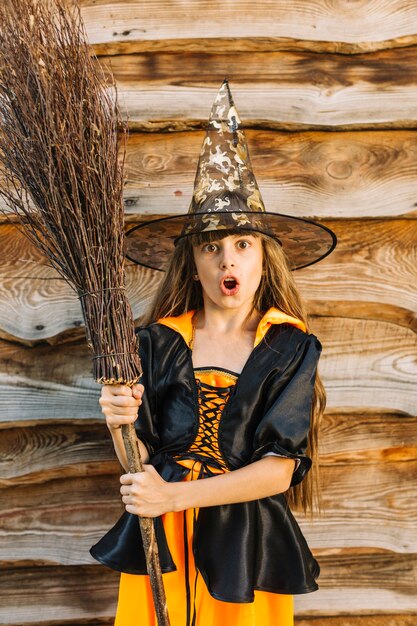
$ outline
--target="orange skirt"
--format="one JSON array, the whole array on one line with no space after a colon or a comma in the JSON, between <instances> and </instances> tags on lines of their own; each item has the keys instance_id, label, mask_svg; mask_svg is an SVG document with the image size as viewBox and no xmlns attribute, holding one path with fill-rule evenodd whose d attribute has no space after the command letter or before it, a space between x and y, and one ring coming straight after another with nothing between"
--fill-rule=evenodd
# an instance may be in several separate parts
<instances>
[{"instance_id":1,"label":"orange skirt","mask_svg":"<svg viewBox=\"0 0 417 626\"><path fill-rule=\"evenodd\" d=\"M269 626L275 624L282 626L294 626L292 595L255 591L255 600L251 603L232 603L219 601L212 597L208 591L201 574L197 575L193 558L192 546L194 519L194 509L186 510L188 546L189 576L191 599L191 614L196 613L195 626L228 626L234 624L241 626ZM185 582L186 578L184 540L184 512L165 514L162 518L167 539L173 559L177 567L176 571L163 574L163 579L167 600L168 611L171 626L187 626L187 607ZM157 626L157 621L153 606L152 594L148 576L122 573L120 578L119 595L116 617L114 626ZM200 467L200 463L184 460L180 463L192 469L184 480L192 480L197 478Z\"/></svg>"}]
</instances>

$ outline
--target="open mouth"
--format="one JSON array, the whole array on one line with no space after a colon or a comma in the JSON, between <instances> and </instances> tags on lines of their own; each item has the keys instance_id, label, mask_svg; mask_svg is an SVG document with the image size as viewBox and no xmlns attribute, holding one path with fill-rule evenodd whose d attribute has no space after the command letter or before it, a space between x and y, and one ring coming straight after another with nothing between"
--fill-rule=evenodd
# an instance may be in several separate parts
<instances>
[{"instance_id":1,"label":"open mouth","mask_svg":"<svg viewBox=\"0 0 417 626\"><path fill-rule=\"evenodd\" d=\"M231 278L232 279L225 279L223 282L223 283L227 290L228 289L230 290L235 288L237 286L237 282L235 279Z\"/></svg>"},{"instance_id":2,"label":"open mouth","mask_svg":"<svg viewBox=\"0 0 417 626\"><path fill-rule=\"evenodd\" d=\"M226 295L234 295L239 289L239 284L237 280L233 277L226 277L222 279L221 284L221 288L222 292Z\"/></svg>"}]
</instances>

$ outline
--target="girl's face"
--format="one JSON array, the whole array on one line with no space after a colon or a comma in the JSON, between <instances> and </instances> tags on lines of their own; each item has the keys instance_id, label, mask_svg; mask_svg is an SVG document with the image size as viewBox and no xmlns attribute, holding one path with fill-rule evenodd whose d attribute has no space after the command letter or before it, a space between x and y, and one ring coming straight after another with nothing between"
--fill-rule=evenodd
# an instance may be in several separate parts
<instances>
[{"instance_id":1,"label":"girl's face","mask_svg":"<svg viewBox=\"0 0 417 626\"><path fill-rule=\"evenodd\" d=\"M202 286L205 307L210 303L220 308L227 309L239 308L243 306L251 306L262 277L263 257L262 238L246 234L235 234L210 243L205 243L193 246L194 258L198 276Z\"/></svg>"}]
</instances>

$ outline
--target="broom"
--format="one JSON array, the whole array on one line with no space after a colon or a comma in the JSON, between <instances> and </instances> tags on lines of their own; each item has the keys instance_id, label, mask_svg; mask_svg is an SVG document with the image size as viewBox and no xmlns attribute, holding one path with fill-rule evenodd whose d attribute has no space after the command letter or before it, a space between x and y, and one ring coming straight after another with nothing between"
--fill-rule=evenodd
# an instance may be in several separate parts
<instances>
[{"instance_id":1,"label":"broom","mask_svg":"<svg viewBox=\"0 0 417 626\"><path fill-rule=\"evenodd\" d=\"M2 177L0 192L9 210L16 215L24 233L46 256L52 265L77 293L82 307L88 344L93 352L93 375L98 383L133 385L142 375L132 312L125 292L123 212L123 175L127 130L121 119L114 80L109 84L100 66L91 56L78 4L64 0L2 0L0 8L0 173ZM139 518L140 526L159 626L168 626L169 622L153 522L150 518ZM130 472L143 471L134 425L121 426Z\"/></svg>"}]
</instances>

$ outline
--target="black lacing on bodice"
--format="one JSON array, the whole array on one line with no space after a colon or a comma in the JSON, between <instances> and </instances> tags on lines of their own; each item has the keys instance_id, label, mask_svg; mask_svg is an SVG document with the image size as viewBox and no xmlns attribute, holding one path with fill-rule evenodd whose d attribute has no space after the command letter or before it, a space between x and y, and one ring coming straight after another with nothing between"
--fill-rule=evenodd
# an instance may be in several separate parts
<instances>
[{"instance_id":1,"label":"black lacing on bodice","mask_svg":"<svg viewBox=\"0 0 417 626\"><path fill-rule=\"evenodd\" d=\"M197 377L196 382L198 391L199 413L199 428L196 438L187 452L192 452L197 453L201 456L206 456L215 460L222 469L226 469L226 465L219 449L218 442L218 429L221 416L225 406L230 396L233 387L214 387L202 382Z\"/></svg>"}]
</instances>

